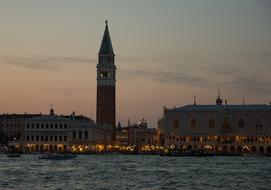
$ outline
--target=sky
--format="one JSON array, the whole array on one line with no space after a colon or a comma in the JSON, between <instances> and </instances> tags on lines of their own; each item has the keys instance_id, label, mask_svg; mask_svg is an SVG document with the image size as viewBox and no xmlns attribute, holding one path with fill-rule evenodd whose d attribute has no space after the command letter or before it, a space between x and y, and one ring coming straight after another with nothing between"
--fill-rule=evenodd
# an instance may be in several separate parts
<instances>
[{"instance_id":1,"label":"sky","mask_svg":"<svg viewBox=\"0 0 271 190\"><path fill-rule=\"evenodd\" d=\"M96 119L96 72L97 56L105 26L104 20L108 20L111 38L116 56L115 61L117 69L117 121L121 121L123 126L127 125L128 118L135 123L144 118L148 121L150 127L156 127L156 120L163 115L163 107L177 107L193 103L193 96L196 96L197 104L215 104L218 89L221 89L221 97L228 100L228 104L242 104L243 96L246 104L269 104L271 97L271 1L267 0L206 0L202 1L190 0L90 0L57 0L38 1L34 0L18 0L8 1L0 0L0 113L48 113L52 103L57 114L70 114L73 110L77 113Z\"/></svg>"}]
</instances>

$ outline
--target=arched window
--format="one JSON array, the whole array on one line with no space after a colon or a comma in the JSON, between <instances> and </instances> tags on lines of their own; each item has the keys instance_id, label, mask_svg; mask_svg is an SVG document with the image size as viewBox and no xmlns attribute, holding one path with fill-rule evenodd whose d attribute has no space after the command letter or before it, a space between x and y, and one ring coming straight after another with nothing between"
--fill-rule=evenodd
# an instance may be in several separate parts
<instances>
[{"instance_id":1,"label":"arched window","mask_svg":"<svg viewBox=\"0 0 271 190\"><path fill-rule=\"evenodd\" d=\"M241 128L243 128L245 126L244 121L243 119L240 119L238 123L238 127Z\"/></svg>"},{"instance_id":2,"label":"arched window","mask_svg":"<svg viewBox=\"0 0 271 190\"><path fill-rule=\"evenodd\" d=\"M191 128L196 128L196 120L194 119L192 119L190 124L191 126Z\"/></svg>"},{"instance_id":3,"label":"arched window","mask_svg":"<svg viewBox=\"0 0 271 190\"><path fill-rule=\"evenodd\" d=\"M261 121L259 119L256 123L256 129L258 130L262 130L263 129L263 125Z\"/></svg>"},{"instance_id":4,"label":"arched window","mask_svg":"<svg viewBox=\"0 0 271 190\"><path fill-rule=\"evenodd\" d=\"M223 128L227 130L231 129L230 128L230 125L228 121L229 120L225 120L223 124Z\"/></svg>"},{"instance_id":5,"label":"arched window","mask_svg":"<svg viewBox=\"0 0 271 190\"><path fill-rule=\"evenodd\" d=\"M209 128L214 128L215 126L215 121L212 119L210 119L209 122Z\"/></svg>"},{"instance_id":6,"label":"arched window","mask_svg":"<svg viewBox=\"0 0 271 190\"><path fill-rule=\"evenodd\" d=\"M178 128L180 124L179 125L179 121L176 117L176 119L174 119L174 124L173 122L174 127Z\"/></svg>"}]
</instances>

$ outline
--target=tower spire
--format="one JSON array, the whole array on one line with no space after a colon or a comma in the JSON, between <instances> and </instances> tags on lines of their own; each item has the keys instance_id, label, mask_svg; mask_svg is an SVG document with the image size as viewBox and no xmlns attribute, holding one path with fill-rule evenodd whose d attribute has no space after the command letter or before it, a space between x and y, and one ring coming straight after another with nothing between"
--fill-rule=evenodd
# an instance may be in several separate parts
<instances>
[{"instance_id":1,"label":"tower spire","mask_svg":"<svg viewBox=\"0 0 271 190\"><path fill-rule=\"evenodd\" d=\"M50 106L51 106L50 111L50 115L54 115L54 111L52 103Z\"/></svg>"},{"instance_id":2,"label":"tower spire","mask_svg":"<svg viewBox=\"0 0 271 190\"><path fill-rule=\"evenodd\" d=\"M197 98L195 93L193 97L194 101L193 105L196 105L197 104L196 101Z\"/></svg>"},{"instance_id":3,"label":"tower spire","mask_svg":"<svg viewBox=\"0 0 271 190\"><path fill-rule=\"evenodd\" d=\"M109 21L105 20L105 29L102 40L99 52L99 54L112 54L114 55L113 47L112 44L109 31L108 26L108 22Z\"/></svg>"}]
</instances>

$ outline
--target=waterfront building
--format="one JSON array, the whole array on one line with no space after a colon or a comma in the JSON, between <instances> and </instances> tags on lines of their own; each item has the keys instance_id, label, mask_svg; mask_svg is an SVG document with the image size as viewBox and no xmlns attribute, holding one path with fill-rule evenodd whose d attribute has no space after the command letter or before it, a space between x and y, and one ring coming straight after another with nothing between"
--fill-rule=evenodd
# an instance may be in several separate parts
<instances>
[{"instance_id":1,"label":"waterfront building","mask_svg":"<svg viewBox=\"0 0 271 190\"><path fill-rule=\"evenodd\" d=\"M0 115L0 125L5 136L7 136L9 141L9 145L18 146L23 149L30 152L41 152L48 151L57 152L72 151L81 152L88 151L90 147L98 144L102 144L106 145L111 144L112 130L111 125L105 124L95 124L93 120L80 115L75 115L74 111L71 115L56 115L51 107L49 114L41 115L43 114L6 114Z\"/></svg>"},{"instance_id":2,"label":"waterfront building","mask_svg":"<svg viewBox=\"0 0 271 190\"><path fill-rule=\"evenodd\" d=\"M104 149L104 146L109 145L112 143L112 126L108 124L95 124L93 120L83 119L79 119L73 118L69 126L70 130L69 131L69 138L68 138L70 150L73 152L88 152L100 150L101 145Z\"/></svg>"},{"instance_id":3,"label":"waterfront building","mask_svg":"<svg viewBox=\"0 0 271 190\"><path fill-rule=\"evenodd\" d=\"M129 121L127 127L123 127L119 126L118 127L116 130L116 143L120 145L131 146L135 146L139 148L144 146L147 145L152 145L156 144L155 140L156 130L155 128L149 128L147 127L148 125L147 121L144 119L142 119L139 123L131 125Z\"/></svg>"},{"instance_id":4,"label":"waterfront building","mask_svg":"<svg viewBox=\"0 0 271 190\"><path fill-rule=\"evenodd\" d=\"M107 20L98 56L97 73L97 95L96 118L96 122L100 124L110 124L112 127L112 139L114 139L115 135L114 133L115 129L116 105L116 72L115 59L114 61L115 56L109 32Z\"/></svg>"},{"instance_id":5,"label":"waterfront building","mask_svg":"<svg viewBox=\"0 0 271 190\"><path fill-rule=\"evenodd\" d=\"M55 115L53 110L51 107L49 115L42 115L35 117L25 119L24 126L23 134L21 140L21 141L28 152L37 151L57 151L62 152L68 150L68 137L69 133L68 129L69 119L64 117Z\"/></svg>"},{"instance_id":6,"label":"waterfront building","mask_svg":"<svg viewBox=\"0 0 271 190\"><path fill-rule=\"evenodd\" d=\"M26 114L28 113L22 114L10 114L6 113L0 115L0 130L5 136L9 141L13 140L15 141L20 139L22 135L22 132L24 128L25 120L29 118L41 116L41 114Z\"/></svg>"},{"instance_id":7,"label":"waterfront building","mask_svg":"<svg viewBox=\"0 0 271 190\"><path fill-rule=\"evenodd\" d=\"M158 121L157 134L158 141L160 145L167 146L173 145L179 149L194 150L205 148L211 151L234 154L247 153L271 154L271 105L259 104L246 105L244 102L239 105L229 105L225 99L224 103L219 94L215 105L197 105L195 101L193 105L188 105L176 108L164 108L163 117Z\"/></svg>"}]
</instances>

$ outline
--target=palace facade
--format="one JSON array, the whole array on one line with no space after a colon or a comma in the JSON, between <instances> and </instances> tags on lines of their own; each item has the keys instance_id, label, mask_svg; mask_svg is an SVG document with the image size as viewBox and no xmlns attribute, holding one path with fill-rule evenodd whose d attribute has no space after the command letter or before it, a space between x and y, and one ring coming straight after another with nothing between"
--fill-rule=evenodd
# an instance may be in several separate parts
<instances>
[{"instance_id":1,"label":"palace facade","mask_svg":"<svg viewBox=\"0 0 271 190\"><path fill-rule=\"evenodd\" d=\"M62 152L66 151L77 152L87 152L94 148L98 144L108 145L112 143L111 139L112 135L112 129L111 125L105 124L101 125L99 124L95 124L93 120L80 115L75 115L74 111L71 115L56 115L53 109L50 109L50 114L6 114L0 115L0 130L8 137L9 145L17 146L26 151L31 152L41 152L45 151L56 152Z\"/></svg>"},{"instance_id":2,"label":"palace facade","mask_svg":"<svg viewBox=\"0 0 271 190\"><path fill-rule=\"evenodd\" d=\"M254 104L248 105L244 104L236 105L229 105L226 100L223 102L219 95L214 105L197 105L195 101L194 104L176 108L164 108L163 118L158 121L157 138L160 145L167 146L175 145L176 148L189 150L206 149L210 151L234 154L252 153L259 154L271 154L271 105L261 104Z\"/></svg>"}]
</instances>

